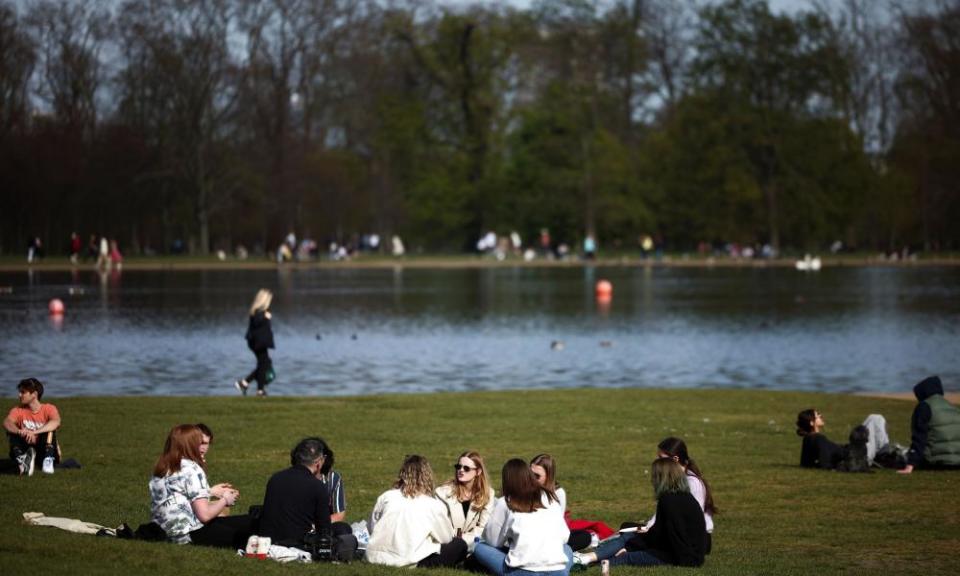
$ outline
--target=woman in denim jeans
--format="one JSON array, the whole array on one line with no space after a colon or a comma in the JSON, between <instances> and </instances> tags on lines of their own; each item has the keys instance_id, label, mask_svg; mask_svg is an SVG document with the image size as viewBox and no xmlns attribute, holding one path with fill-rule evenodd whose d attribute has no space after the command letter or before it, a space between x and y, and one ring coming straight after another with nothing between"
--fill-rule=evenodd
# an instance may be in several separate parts
<instances>
[{"instance_id":1,"label":"woman in denim jeans","mask_svg":"<svg viewBox=\"0 0 960 576\"><path fill-rule=\"evenodd\" d=\"M659 458L651 465L651 478L657 503L657 521L649 531L632 535L628 533L602 543L594 552L576 556L577 563L586 564L600 560L609 560L611 566L620 565L648 566L665 564L692 567L703 565L706 548L706 529L703 512L698 502L690 493L686 472L682 466L672 458Z\"/></svg>"},{"instance_id":2,"label":"woman in denim jeans","mask_svg":"<svg viewBox=\"0 0 960 576\"><path fill-rule=\"evenodd\" d=\"M572 551L566 543L569 536L569 531L561 515L551 508L544 506L544 492L527 463L520 459L511 459L502 468L502 487L503 497L497 500L493 516L503 518L503 522L492 527L489 522L485 534L486 541L478 543L474 552L474 558L485 570L496 576L514 575L541 576L567 576L572 562Z\"/></svg>"}]
</instances>

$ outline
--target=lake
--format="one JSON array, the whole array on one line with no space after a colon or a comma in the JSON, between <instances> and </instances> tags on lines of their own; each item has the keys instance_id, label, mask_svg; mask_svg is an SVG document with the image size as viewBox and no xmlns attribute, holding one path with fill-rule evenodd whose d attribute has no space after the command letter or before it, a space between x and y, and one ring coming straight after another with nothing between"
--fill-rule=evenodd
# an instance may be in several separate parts
<instances>
[{"instance_id":1,"label":"lake","mask_svg":"<svg viewBox=\"0 0 960 576\"><path fill-rule=\"evenodd\" d=\"M272 288L276 350L272 352L277 379L268 390L273 395L312 396L451 391L589 387L742 388L832 391L906 391L926 375L939 374L949 390L960 385L960 267L841 267L808 274L785 268L688 268L613 267L414 269L310 269L174 271L130 271L102 275L92 270L0 272L0 361L6 394L12 396L19 379L34 375L46 384L50 397L98 395L234 395L233 381L252 370L254 361L243 340L251 298L259 287ZM598 279L609 279L615 289L609 306L596 302L593 289ZM46 306L51 298L63 299L67 313L59 320L49 317Z\"/></svg>"}]
</instances>

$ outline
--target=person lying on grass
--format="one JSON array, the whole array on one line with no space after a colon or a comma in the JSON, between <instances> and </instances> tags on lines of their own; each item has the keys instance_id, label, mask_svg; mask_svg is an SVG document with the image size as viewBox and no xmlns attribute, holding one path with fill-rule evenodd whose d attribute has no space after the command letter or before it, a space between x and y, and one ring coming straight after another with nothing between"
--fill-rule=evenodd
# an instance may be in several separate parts
<instances>
[{"instance_id":1,"label":"person lying on grass","mask_svg":"<svg viewBox=\"0 0 960 576\"><path fill-rule=\"evenodd\" d=\"M218 500L211 502L211 491L205 472L205 463L200 451L204 435L198 425L184 424L173 427L167 437L162 455L156 462L149 485L152 521L159 525L166 534L168 541L179 544L193 544L218 547L243 548L252 530L252 519L247 515L220 517L224 509L233 506L239 498L239 491L234 488L224 488Z\"/></svg>"},{"instance_id":2,"label":"person lying on grass","mask_svg":"<svg viewBox=\"0 0 960 576\"><path fill-rule=\"evenodd\" d=\"M822 413L813 408L799 412L797 419L797 428L796 433L803 438L801 450L801 466L810 468L835 469L843 458L843 447L831 441L822 433L825 423ZM864 420L863 425L869 432L869 437L867 441L867 458L868 464L872 464L878 453L884 453L892 449L886 429L886 422L884 416L877 414L871 414Z\"/></svg>"}]
</instances>

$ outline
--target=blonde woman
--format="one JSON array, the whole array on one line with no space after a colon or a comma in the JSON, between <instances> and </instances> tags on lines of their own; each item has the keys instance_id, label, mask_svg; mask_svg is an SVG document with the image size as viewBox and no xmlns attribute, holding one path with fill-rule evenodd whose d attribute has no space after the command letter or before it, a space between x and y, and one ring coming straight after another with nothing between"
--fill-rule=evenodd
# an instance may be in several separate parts
<instances>
[{"instance_id":1,"label":"blonde woman","mask_svg":"<svg viewBox=\"0 0 960 576\"><path fill-rule=\"evenodd\" d=\"M622 532L620 536L601 543L595 552L574 555L574 563L583 564L609 559L611 565L655 566L664 564L691 567L702 566L706 550L706 527L703 510L697 500L690 492L687 469L671 457L657 458L651 466L651 480L656 501L656 522L648 532L631 534Z\"/></svg>"},{"instance_id":2,"label":"blonde woman","mask_svg":"<svg viewBox=\"0 0 960 576\"><path fill-rule=\"evenodd\" d=\"M456 534L466 542L470 551L474 548L476 538L481 536L493 509L495 495L490 483L483 459L479 453L473 450L462 453L454 466L455 476L437 488L436 494L447 506L449 520Z\"/></svg>"},{"instance_id":3,"label":"blonde woman","mask_svg":"<svg viewBox=\"0 0 960 576\"><path fill-rule=\"evenodd\" d=\"M429 463L425 457L417 455L406 456L392 489L385 492L378 497L368 523L370 534L366 557L370 563L401 567L453 567L466 557L467 545L461 538L456 538L455 532L448 518L446 506L435 495L434 477Z\"/></svg>"},{"instance_id":4,"label":"blonde woman","mask_svg":"<svg viewBox=\"0 0 960 576\"><path fill-rule=\"evenodd\" d=\"M266 386L274 380L275 375L269 353L269 349L275 348L271 322L272 315L269 310L273 296L272 291L265 289L261 289L257 293L250 308L248 329L245 335L249 349L256 355L256 367L249 375L235 382L235 386L242 394L246 396L250 381L257 380L257 396L266 396Z\"/></svg>"}]
</instances>

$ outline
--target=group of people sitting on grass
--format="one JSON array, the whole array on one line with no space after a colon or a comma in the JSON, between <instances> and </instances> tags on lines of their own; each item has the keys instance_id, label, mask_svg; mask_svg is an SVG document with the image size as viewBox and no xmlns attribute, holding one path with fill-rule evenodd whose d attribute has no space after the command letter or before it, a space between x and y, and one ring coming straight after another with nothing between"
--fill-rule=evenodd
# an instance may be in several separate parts
<instances>
[{"instance_id":1,"label":"group of people sitting on grass","mask_svg":"<svg viewBox=\"0 0 960 576\"><path fill-rule=\"evenodd\" d=\"M813 408L802 411L797 416L797 434L803 438L800 463L802 467L829 469L851 472L868 472L874 466L894 468L901 474L910 474L916 469L960 469L960 410L945 399L942 383L938 376L929 376L915 385L913 391L918 403L913 412L911 420L911 443L908 450L890 441L886 428L886 420L882 415L872 414L851 431L848 444L841 446L829 440L823 433L825 422L821 413Z\"/></svg>"},{"instance_id":2,"label":"group of people sitting on grass","mask_svg":"<svg viewBox=\"0 0 960 576\"><path fill-rule=\"evenodd\" d=\"M571 530L566 514L567 493L556 482L556 461L548 454L506 461L501 470L501 497L496 497L482 456L473 450L460 454L450 479L436 487L432 467L420 454L405 457L391 489L380 495L369 518L366 561L389 566L462 567L497 575L526 571L543 576L568 573L574 564L701 566L712 547L713 517L717 511L710 488L682 439L670 437L660 442L650 472L657 512L646 523L622 525L618 534L599 543L583 530ZM162 537L172 542L242 549L251 535L267 537L276 545L327 553L327 558L350 559L358 547L353 528L345 522L346 506L342 476L333 470L334 453L319 437L304 438L291 450L291 466L274 474L267 482L263 505L251 507L251 514L233 515L228 511L239 502L240 492L229 483L208 484L205 468L213 432L204 424L182 424L171 429L149 482L152 520ZM801 466L857 471L882 462L908 474L917 468L960 468L960 410L945 400L941 380L933 375L913 387L918 401L911 421L911 449L900 454L887 436L884 417L872 414L851 433L851 443L841 448L823 435L824 418L815 408L799 413L796 432L803 437ZM21 475L32 475L35 461L43 457L43 471L51 474L60 455L55 435L61 421L56 406L39 402L45 389L40 381L29 377L18 384L19 402L4 419L12 457Z\"/></svg>"},{"instance_id":3,"label":"group of people sitting on grass","mask_svg":"<svg viewBox=\"0 0 960 576\"><path fill-rule=\"evenodd\" d=\"M406 456L391 488L378 497L367 522L368 540L364 556L368 562L397 567L460 567L498 575L526 571L543 576L568 574L572 565L608 560L610 564L700 566L710 551L715 508L711 491L682 440L669 437L660 443L650 471L657 513L645 523L624 525L619 535L604 541L591 553L574 553L592 545L591 534L569 528L565 514L566 494L556 481L556 463L549 454L541 454L529 461L509 459L501 470L501 497L496 497L482 456L474 451L463 452L455 463L453 477L436 487L430 463L421 455ZM223 514L238 502L239 492L229 483L210 485L205 474L206 452L213 433L201 424L176 425L170 432L150 482L152 519L172 542L242 549L249 536L268 537L273 544L309 550L326 549L331 559L351 558L357 544L352 527L342 521L345 508L342 481L332 469L334 454L326 442L316 437L304 438L291 450L291 466L274 474L267 483L263 504L243 515Z\"/></svg>"}]
</instances>

